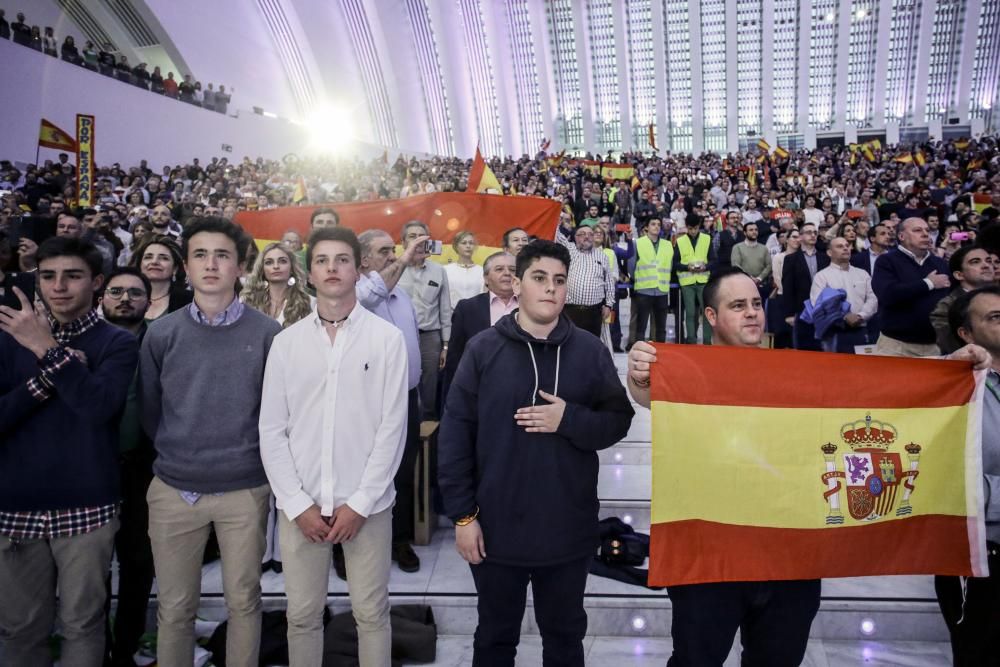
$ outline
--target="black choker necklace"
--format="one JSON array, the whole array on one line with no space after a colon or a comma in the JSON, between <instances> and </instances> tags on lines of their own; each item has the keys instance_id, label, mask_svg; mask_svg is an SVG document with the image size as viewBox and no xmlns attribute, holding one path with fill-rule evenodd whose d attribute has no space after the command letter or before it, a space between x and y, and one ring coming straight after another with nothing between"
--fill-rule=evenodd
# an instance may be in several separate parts
<instances>
[{"instance_id":1,"label":"black choker necklace","mask_svg":"<svg viewBox=\"0 0 1000 667\"><path fill-rule=\"evenodd\" d=\"M349 315L342 318L338 320L330 320L323 317L317 310L317 315L323 322L332 326L335 328L342 326L344 322L348 319Z\"/></svg>"}]
</instances>

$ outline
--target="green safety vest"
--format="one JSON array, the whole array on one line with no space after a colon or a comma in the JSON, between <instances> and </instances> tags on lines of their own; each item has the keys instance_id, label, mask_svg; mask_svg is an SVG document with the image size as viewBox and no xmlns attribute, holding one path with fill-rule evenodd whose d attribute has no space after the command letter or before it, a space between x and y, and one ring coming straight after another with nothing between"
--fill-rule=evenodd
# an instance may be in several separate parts
<instances>
[{"instance_id":1,"label":"green safety vest","mask_svg":"<svg viewBox=\"0 0 1000 667\"><path fill-rule=\"evenodd\" d=\"M707 263L711 241L708 234L699 233L697 245L693 247L689 236L685 233L677 239L677 246L680 253L680 262L685 265L695 262ZM684 286L707 283L709 278L709 272L696 273L688 271L683 271L678 274L680 286Z\"/></svg>"},{"instance_id":2,"label":"green safety vest","mask_svg":"<svg viewBox=\"0 0 1000 667\"><path fill-rule=\"evenodd\" d=\"M608 263L608 267L612 274L616 273L614 270L617 265L617 257L613 249L609 248L602 248L607 258Z\"/></svg>"},{"instance_id":3,"label":"green safety vest","mask_svg":"<svg viewBox=\"0 0 1000 667\"><path fill-rule=\"evenodd\" d=\"M641 290L658 288L661 293L668 294L670 289L670 276L672 267L674 252L673 246L668 239L661 239L655 250L652 242L646 235L636 240L636 248L637 258L634 275L634 286L635 290Z\"/></svg>"}]
</instances>

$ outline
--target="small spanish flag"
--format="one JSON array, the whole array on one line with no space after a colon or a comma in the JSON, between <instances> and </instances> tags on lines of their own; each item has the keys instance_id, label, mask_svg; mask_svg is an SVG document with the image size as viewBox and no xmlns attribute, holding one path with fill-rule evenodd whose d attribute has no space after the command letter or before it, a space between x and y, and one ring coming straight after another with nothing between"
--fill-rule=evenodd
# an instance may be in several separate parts
<instances>
[{"instance_id":1,"label":"small spanish flag","mask_svg":"<svg viewBox=\"0 0 1000 667\"><path fill-rule=\"evenodd\" d=\"M913 153L913 158L917 165L922 166L926 164L927 159L925 154L922 149L919 149Z\"/></svg>"},{"instance_id":2,"label":"small spanish flag","mask_svg":"<svg viewBox=\"0 0 1000 667\"><path fill-rule=\"evenodd\" d=\"M732 581L756 581L909 574L983 576L987 570L981 459L980 425L985 374L975 375L966 362L727 347L657 344L657 360L652 369L652 509L649 584L655 586ZM838 377L837 387L799 381L806 376Z\"/></svg>"},{"instance_id":3,"label":"small spanish flag","mask_svg":"<svg viewBox=\"0 0 1000 667\"><path fill-rule=\"evenodd\" d=\"M307 192L304 179L301 175L297 181L292 198L292 202L296 204L306 199L307 197Z\"/></svg>"},{"instance_id":4,"label":"small spanish flag","mask_svg":"<svg viewBox=\"0 0 1000 667\"><path fill-rule=\"evenodd\" d=\"M789 152L784 148L780 146L776 146L774 150L774 155L782 159L787 159L789 156Z\"/></svg>"},{"instance_id":5,"label":"small spanish flag","mask_svg":"<svg viewBox=\"0 0 1000 667\"><path fill-rule=\"evenodd\" d=\"M969 171L973 171L981 168L984 163L983 159L979 158L974 158L967 163L966 170Z\"/></svg>"},{"instance_id":6,"label":"small spanish flag","mask_svg":"<svg viewBox=\"0 0 1000 667\"><path fill-rule=\"evenodd\" d=\"M469 174L467 188L466 192L473 193L484 193L491 190L496 194L503 195L503 190L499 182L494 173L486 163L477 145L475 156L472 167Z\"/></svg>"},{"instance_id":7,"label":"small spanish flag","mask_svg":"<svg viewBox=\"0 0 1000 667\"><path fill-rule=\"evenodd\" d=\"M875 163L875 157L874 152L870 143L866 143L861 146L861 151L865 158L870 162Z\"/></svg>"},{"instance_id":8,"label":"small spanish flag","mask_svg":"<svg viewBox=\"0 0 1000 667\"><path fill-rule=\"evenodd\" d=\"M606 163L601 166L601 175L605 181L614 181L618 180L629 181L636 174L633 166L629 164L624 164Z\"/></svg>"},{"instance_id":9,"label":"small spanish flag","mask_svg":"<svg viewBox=\"0 0 1000 667\"><path fill-rule=\"evenodd\" d=\"M751 191L756 190L757 186L757 176L756 167L753 165L751 165L747 173L747 180Z\"/></svg>"},{"instance_id":10,"label":"small spanish flag","mask_svg":"<svg viewBox=\"0 0 1000 667\"><path fill-rule=\"evenodd\" d=\"M978 214L981 214L985 209L991 206L992 199L990 194L982 193L976 193L972 195L974 211Z\"/></svg>"},{"instance_id":11,"label":"small spanish flag","mask_svg":"<svg viewBox=\"0 0 1000 667\"><path fill-rule=\"evenodd\" d=\"M966 138L955 140L954 144L955 148L959 150L964 151L968 149L970 145L970 141Z\"/></svg>"},{"instance_id":12,"label":"small spanish flag","mask_svg":"<svg viewBox=\"0 0 1000 667\"><path fill-rule=\"evenodd\" d=\"M39 146L70 152L75 152L77 148L76 140L68 133L64 131L46 119L42 119L40 125L40 130L38 142Z\"/></svg>"},{"instance_id":13,"label":"small spanish flag","mask_svg":"<svg viewBox=\"0 0 1000 667\"><path fill-rule=\"evenodd\" d=\"M912 154L908 151L897 155L894 157L894 161L898 163L907 164L913 163L914 159Z\"/></svg>"},{"instance_id":14,"label":"small spanish flag","mask_svg":"<svg viewBox=\"0 0 1000 667\"><path fill-rule=\"evenodd\" d=\"M770 152L770 144L763 138L758 140L756 146L762 151L766 152Z\"/></svg>"},{"instance_id":15,"label":"small spanish flag","mask_svg":"<svg viewBox=\"0 0 1000 667\"><path fill-rule=\"evenodd\" d=\"M637 176L633 175L631 182L631 191L634 192L641 187L641 181Z\"/></svg>"},{"instance_id":16,"label":"small spanish flag","mask_svg":"<svg viewBox=\"0 0 1000 667\"><path fill-rule=\"evenodd\" d=\"M565 149L558 154L545 158L548 165L553 167L557 166L563 162L565 158Z\"/></svg>"},{"instance_id":17,"label":"small spanish flag","mask_svg":"<svg viewBox=\"0 0 1000 667\"><path fill-rule=\"evenodd\" d=\"M656 144L655 133L655 128L653 123L650 123L648 127L648 143L655 153L659 150Z\"/></svg>"}]
</instances>

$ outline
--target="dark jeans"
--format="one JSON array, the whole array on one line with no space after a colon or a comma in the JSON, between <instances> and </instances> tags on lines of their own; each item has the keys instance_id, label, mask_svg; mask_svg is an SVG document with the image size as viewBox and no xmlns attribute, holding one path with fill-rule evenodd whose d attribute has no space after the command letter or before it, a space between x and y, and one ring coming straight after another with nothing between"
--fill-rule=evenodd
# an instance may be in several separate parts
<instances>
[{"instance_id":1,"label":"dark jeans","mask_svg":"<svg viewBox=\"0 0 1000 667\"><path fill-rule=\"evenodd\" d=\"M991 576L983 578L967 578L964 605L960 577L935 576L935 587L940 608L949 631L955 667L974 667L996 664L1000 653L1000 557L997 544L990 542L986 544L989 551L988 563Z\"/></svg>"},{"instance_id":2,"label":"dark jeans","mask_svg":"<svg viewBox=\"0 0 1000 667\"><path fill-rule=\"evenodd\" d=\"M635 300L637 311L637 336L642 338L642 332L645 332L648 320L652 317L653 323L650 333L653 341L661 343L666 342L666 324L669 307L669 297L665 294L657 296L652 296L635 293Z\"/></svg>"},{"instance_id":3,"label":"dark jeans","mask_svg":"<svg viewBox=\"0 0 1000 667\"><path fill-rule=\"evenodd\" d=\"M870 334L867 326L851 329L839 330L823 339L821 348L825 351L850 354L855 354L855 346L873 344L877 341L877 335L873 338Z\"/></svg>"},{"instance_id":4,"label":"dark jeans","mask_svg":"<svg viewBox=\"0 0 1000 667\"><path fill-rule=\"evenodd\" d=\"M820 342L815 337L815 330L812 324L802 321L801 316L797 316L794 322L792 335L793 339L793 348L799 350L820 351L822 350Z\"/></svg>"},{"instance_id":5,"label":"dark jeans","mask_svg":"<svg viewBox=\"0 0 1000 667\"><path fill-rule=\"evenodd\" d=\"M409 390L408 399L407 432L402 460L394 478L396 498L392 516L392 542L411 542L414 537L414 471L420 444L419 440L420 420L418 388Z\"/></svg>"},{"instance_id":6,"label":"dark jeans","mask_svg":"<svg viewBox=\"0 0 1000 667\"><path fill-rule=\"evenodd\" d=\"M121 459L122 506L120 518L120 526L115 536L115 551L119 568L118 591L118 604L113 627L113 642L110 636L107 642L114 664L132 664L131 659L145 630L149 599L154 577L154 567L148 531L148 509L146 494L153 477L152 466L153 453L145 448L151 447L148 443L138 449L123 453ZM111 607L109 594L107 606Z\"/></svg>"},{"instance_id":7,"label":"dark jeans","mask_svg":"<svg viewBox=\"0 0 1000 667\"><path fill-rule=\"evenodd\" d=\"M569 318L577 327L587 331L598 337L601 335L602 319L602 310L603 304L598 304L591 306L571 305L567 304L565 307L565 312Z\"/></svg>"},{"instance_id":8,"label":"dark jeans","mask_svg":"<svg viewBox=\"0 0 1000 667\"><path fill-rule=\"evenodd\" d=\"M479 620L474 639L473 667L513 667L526 601L528 582L532 587L535 616L543 642L543 666L584 666L583 640L586 634L587 620L583 600L589 567L592 557L588 555L585 559L544 567L524 567L501 565L487 561L471 567L478 595L478 610Z\"/></svg>"},{"instance_id":9,"label":"dark jeans","mask_svg":"<svg viewBox=\"0 0 1000 667\"><path fill-rule=\"evenodd\" d=\"M742 652L741 667L798 667L804 658L811 625L819 607L821 586L820 580L798 581L726 582L668 587L673 617L672 626L673 652L667 667L721 667L730 651L737 629L741 630Z\"/></svg>"}]
</instances>

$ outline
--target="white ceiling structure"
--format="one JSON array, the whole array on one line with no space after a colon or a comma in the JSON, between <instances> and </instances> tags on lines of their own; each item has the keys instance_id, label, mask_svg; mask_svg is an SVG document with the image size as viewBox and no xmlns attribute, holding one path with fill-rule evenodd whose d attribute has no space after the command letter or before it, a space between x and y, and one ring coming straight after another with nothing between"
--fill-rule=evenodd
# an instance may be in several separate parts
<instances>
[{"instance_id":1,"label":"white ceiling structure","mask_svg":"<svg viewBox=\"0 0 1000 667\"><path fill-rule=\"evenodd\" d=\"M997 126L992 107L1000 100L1000 0L48 0L51 7L89 37L101 30L126 55L236 89L234 104L262 109L290 119L326 121L352 138L410 151L470 156L478 144L489 155L534 153L545 138L553 140L550 150L647 150L651 125L661 151L736 151L760 138L792 148L816 144L817 138L883 132L906 140Z\"/></svg>"}]
</instances>

